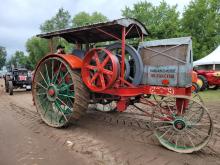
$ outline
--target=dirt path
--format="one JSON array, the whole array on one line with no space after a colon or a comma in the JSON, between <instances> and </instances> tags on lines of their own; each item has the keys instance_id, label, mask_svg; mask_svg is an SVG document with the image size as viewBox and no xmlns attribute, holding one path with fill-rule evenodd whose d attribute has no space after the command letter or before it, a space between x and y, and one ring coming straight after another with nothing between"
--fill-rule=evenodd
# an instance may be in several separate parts
<instances>
[{"instance_id":1,"label":"dirt path","mask_svg":"<svg viewBox=\"0 0 220 165\"><path fill-rule=\"evenodd\" d=\"M51 139L44 136L33 130L29 129L27 125L23 125L19 118L19 114L15 113L14 108L11 103L15 100L21 100L16 104L20 104L27 108L28 107L30 108L31 103L29 99L26 100L26 97L22 97L23 94L19 95L17 94L14 96L8 96L4 94L1 86L0 89L0 114L1 112L0 119L0 164L3 165L26 165L24 164L31 165L52 165L69 164L70 162L74 162L74 164L86 164L91 163L84 158L79 154L73 154L65 148L54 143ZM30 96L30 92L23 95ZM31 118L27 118L26 120L31 120ZM14 99L17 97L18 99Z\"/></svg>"},{"instance_id":2,"label":"dirt path","mask_svg":"<svg viewBox=\"0 0 220 165\"><path fill-rule=\"evenodd\" d=\"M104 114L89 110L88 114L77 123L65 129L56 129L49 127L42 122L35 108L32 104L31 98L31 93L23 92L15 92L14 97L2 92L0 94L0 111L2 112L0 118L0 164L15 164L13 161L19 164L69 164L73 162L76 164L109 164L116 165L123 164L127 165L140 164L147 164L174 165L178 164L187 165L220 164L220 129L216 123L216 127L214 137L207 147L200 151L192 154L179 154L168 150L160 146L154 137L152 132L147 127L147 122L138 122L132 118L122 114ZM212 112L214 116L218 108L214 106ZM215 123L220 120L218 115L215 119Z\"/></svg>"}]
</instances>

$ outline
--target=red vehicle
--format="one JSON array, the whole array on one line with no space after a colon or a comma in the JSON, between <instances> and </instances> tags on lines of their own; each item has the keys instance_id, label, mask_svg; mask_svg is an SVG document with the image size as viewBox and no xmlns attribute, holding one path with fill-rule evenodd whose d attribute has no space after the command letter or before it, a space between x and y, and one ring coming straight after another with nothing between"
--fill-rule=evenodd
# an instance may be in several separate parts
<instances>
[{"instance_id":1,"label":"red vehicle","mask_svg":"<svg viewBox=\"0 0 220 165\"><path fill-rule=\"evenodd\" d=\"M192 74L192 92L194 93L198 93L200 90L201 86L197 85L199 84L198 81L199 81L197 72L193 71Z\"/></svg>"},{"instance_id":2,"label":"red vehicle","mask_svg":"<svg viewBox=\"0 0 220 165\"><path fill-rule=\"evenodd\" d=\"M131 114L136 118L140 118L149 123L154 132L156 137L163 146L174 151L184 153L189 153L197 151L206 146L212 135L213 125L209 113L206 108L200 100L195 100L192 96L192 47L191 38L187 37L144 42L144 37L148 35L149 33L145 26L140 22L134 19L120 19L109 22L62 30L38 35L38 37L50 39L52 44L52 37L61 37L83 49L66 54L58 54L50 53L41 60L36 67L33 80L33 96L36 107L44 122L53 127L62 127L70 123L71 120L77 120L81 116L85 114L89 104L95 104L98 110L105 111L116 111L123 112L132 107ZM126 43L131 38L136 38L143 42L139 43L138 50ZM96 47L96 45L102 45L103 42L110 45L103 47Z\"/></svg>"},{"instance_id":3,"label":"red vehicle","mask_svg":"<svg viewBox=\"0 0 220 165\"><path fill-rule=\"evenodd\" d=\"M204 90L208 88L214 89L218 89L218 88L220 85L220 71L210 70L203 70L198 69L194 70L197 72L199 81L199 85L202 91L203 90Z\"/></svg>"}]
</instances>

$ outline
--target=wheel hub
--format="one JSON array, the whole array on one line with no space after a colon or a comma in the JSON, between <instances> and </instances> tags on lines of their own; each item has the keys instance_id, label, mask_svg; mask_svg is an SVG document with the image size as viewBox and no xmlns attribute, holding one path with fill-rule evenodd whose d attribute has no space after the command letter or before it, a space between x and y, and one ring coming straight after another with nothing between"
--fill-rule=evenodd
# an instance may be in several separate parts
<instances>
[{"instance_id":1,"label":"wheel hub","mask_svg":"<svg viewBox=\"0 0 220 165\"><path fill-rule=\"evenodd\" d=\"M54 96L55 92L54 89L50 89L49 88L48 93L51 97Z\"/></svg>"},{"instance_id":2,"label":"wheel hub","mask_svg":"<svg viewBox=\"0 0 220 165\"><path fill-rule=\"evenodd\" d=\"M103 68L101 67L102 66L98 67L98 72L101 73L102 73Z\"/></svg>"},{"instance_id":3,"label":"wheel hub","mask_svg":"<svg viewBox=\"0 0 220 165\"><path fill-rule=\"evenodd\" d=\"M176 119L173 124L174 128L175 129L179 131L182 131L185 127L186 129L186 124L184 120L182 119Z\"/></svg>"},{"instance_id":4,"label":"wheel hub","mask_svg":"<svg viewBox=\"0 0 220 165\"><path fill-rule=\"evenodd\" d=\"M58 91L57 87L53 84L49 86L47 92L47 97L49 101L55 101L58 93Z\"/></svg>"}]
</instances>

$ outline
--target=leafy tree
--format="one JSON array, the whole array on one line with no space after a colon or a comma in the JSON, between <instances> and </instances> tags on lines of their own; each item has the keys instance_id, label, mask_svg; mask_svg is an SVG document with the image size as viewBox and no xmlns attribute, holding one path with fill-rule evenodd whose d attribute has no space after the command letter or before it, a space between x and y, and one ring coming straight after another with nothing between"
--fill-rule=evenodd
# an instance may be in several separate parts
<instances>
[{"instance_id":1,"label":"leafy tree","mask_svg":"<svg viewBox=\"0 0 220 165\"><path fill-rule=\"evenodd\" d=\"M40 24L40 28L41 32L47 32L54 31L56 29L55 26L55 22L52 18L51 20L46 20L41 26Z\"/></svg>"},{"instance_id":2,"label":"leafy tree","mask_svg":"<svg viewBox=\"0 0 220 165\"><path fill-rule=\"evenodd\" d=\"M213 51L220 43L220 1L218 0L195 0L190 2L190 3L185 9L182 20L182 31L184 31L186 35L191 35L193 40L193 48L195 60L205 56L206 55Z\"/></svg>"},{"instance_id":3,"label":"leafy tree","mask_svg":"<svg viewBox=\"0 0 220 165\"><path fill-rule=\"evenodd\" d=\"M66 10L65 10L62 8L61 7L58 11L58 13L53 17L49 20L46 20L40 27L41 32L47 32L63 29L68 28L70 27L71 19L70 13Z\"/></svg>"},{"instance_id":4,"label":"leafy tree","mask_svg":"<svg viewBox=\"0 0 220 165\"><path fill-rule=\"evenodd\" d=\"M124 10L122 10L122 15L125 17L133 18L137 19L143 23L151 33L150 38L151 39L160 39L165 38L176 37L181 35L180 28L179 16L179 12L177 12L177 6L172 6L168 5L165 1L162 1L159 6L154 6L150 3L146 1L142 1L144 2L139 2L135 4L134 3L133 9L127 7L126 6Z\"/></svg>"},{"instance_id":5,"label":"leafy tree","mask_svg":"<svg viewBox=\"0 0 220 165\"><path fill-rule=\"evenodd\" d=\"M89 24L97 23L100 22L104 22L108 20L107 17L102 14L98 12L93 12L90 16L90 14L85 12L81 12L79 13L73 17L72 22L73 27L83 26Z\"/></svg>"},{"instance_id":6,"label":"leafy tree","mask_svg":"<svg viewBox=\"0 0 220 165\"><path fill-rule=\"evenodd\" d=\"M30 66L32 68L34 68L38 61L49 52L50 52L47 40L35 37L31 37L26 43L26 48L29 55L27 62ZM71 23L71 17L68 11L67 11L62 8L60 8L55 16L50 19L45 21L40 27L41 32L49 32L62 29L69 28ZM84 12L82 12L75 16L73 20L74 26L79 26L84 25L87 23L89 23L102 22L107 20L107 17L106 17L100 13L96 12L92 13L92 15L90 15ZM55 50L55 49L58 44L62 44L66 48L66 52L73 46L63 39L58 37L54 37L56 38L53 38L53 46L54 44L53 50Z\"/></svg>"},{"instance_id":7,"label":"leafy tree","mask_svg":"<svg viewBox=\"0 0 220 165\"><path fill-rule=\"evenodd\" d=\"M26 48L29 55L28 64L29 62L30 67L34 68L38 61L49 52L50 52L48 42L47 40L35 37L31 37L26 43ZM50 19L45 21L40 27L41 32L49 32L62 29L69 28L70 26L71 21L71 17L68 11L63 9L64 8L60 8L56 14L55 16L54 16ZM58 37L57 37L53 39L53 46L54 44L53 50L55 50L56 46L59 44L61 44L68 48L71 46L63 39Z\"/></svg>"},{"instance_id":8,"label":"leafy tree","mask_svg":"<svg viewBox=\"0 0 220 165\"><path fill-rule=\"evenodd\" d=\"M23 51L16 51L14 55L12 56L8 62L8 65L12 66L13 65L15 67L24 67L28 69L31 69L31 66L29 65L30 61L29 62L29 57L25 55Z\"/></svg>"},{"instance_id":9,"label":"leafy tree","mask_svg":"<svg viewBox=\"0 0 220 165\"><path fill-rule=\"evenodd\" d=\"M26 43L27 52L29 53L29 61L31 65L32 68L34 68L37 63L38 61L39 63L39 60L43 57L50 51L48 45L48 41L46 39L42 39L37 37L33 37L29 39L28 40Z\"/></svg>"},{"instance_id":10,"label":"leafy tree","mask_svg":"<svg viewBox=\"0 0 220 165\"><path fill-rule=\"evenodd\" d=\"M0 69L5 65L7 53L5 47L0 46Z\"/></svg>"},{"instance_id":11,"label":"leafy tree","mask_svg":"<svg viewBox=\"0 0 220 165\"><path fill-rule=\"evenodd\" d=\"M93 12L91 16L90 15L91 23L95 23L104 22L108 21L108 18L99 12Z\"/></svg>"},{"instance_id":12,"label":"leafy tree","mask_svg":"<svg viewBox=\"0 0 220 165\"><path fill-rule=\"evenodd\" d=\"M81 12L77 14L73 17L72 23L73 27L76 27L85 25L90 23L90 15L88 13L84 12Z\"/></svg>"}]
</instances>

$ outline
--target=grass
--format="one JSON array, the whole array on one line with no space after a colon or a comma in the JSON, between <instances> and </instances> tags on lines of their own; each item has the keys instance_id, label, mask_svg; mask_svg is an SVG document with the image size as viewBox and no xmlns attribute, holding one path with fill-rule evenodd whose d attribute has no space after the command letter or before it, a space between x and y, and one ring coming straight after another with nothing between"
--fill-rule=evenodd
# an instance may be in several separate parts
<instances>
[{"instance_id":1,"label":"grass","mask_svg":"<svg viewBox=\"0 0 220 165\"><path fill-rule=\"evenodd\" d=\"M203 99L205 102L219 102L220 104L220 89L216 90L212 90L200 91L199 94Z\"/></svg>"}]
</instances>

